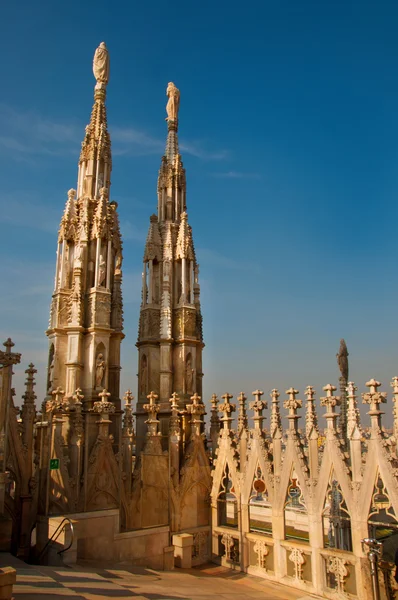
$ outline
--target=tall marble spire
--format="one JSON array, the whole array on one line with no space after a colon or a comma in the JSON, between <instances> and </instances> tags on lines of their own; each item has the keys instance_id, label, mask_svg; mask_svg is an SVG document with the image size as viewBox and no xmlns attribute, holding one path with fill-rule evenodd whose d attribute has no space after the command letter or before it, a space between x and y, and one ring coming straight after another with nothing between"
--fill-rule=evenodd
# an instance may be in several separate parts
<instances>
[{"instance_id":1,"label":"tall marble spire","mask_svg":"<svg viewBox=\"0 0 398 600\"><path fill-rule=\"evenodd\" d=\"M46 332L49 340L47 395L51 399L52 391L59 387L64 390L66 399L71 403L77 388L83 391L85 408L91 408L92 402L98 399L98 393L106 388L111 392L111 400L119 407L120 345L123 335L121 284L122 245L119 226L116 202L111 202L109 196L112 163L110 137L108 132L105 100L109 73L109 56L105 44L101 43L95 52L93 70L96 80L94 91L94 102L89 123L86 128L79 159L78 170L77 190L69 190L59 230L54 291L52 299L49 328Z\"/></svg>"},{"instance_id":2,"label":"tall marble spire","mask_svg":"<svg viewBox=\"0 0 398 600\"><path fill-rule=\"evenodd\" d=\"M146 429L145 424L146 414L143 409L148 394L152 391L158 394L160 409L159 416L161 434L167 437L170 412L170 398L173 391L178 394L181 411L185 409L194 393L202 396L202 352L203 344L201 311L200 307L199 268L196 259L191 228L186 210L186 178L178 143L178 115L180 100L180 92L173 83L169 83L167 89L167 136L165 153L161 161L157 186L158 197L157 214L151 216L143 260L142 293L138 339L139 358L137 408L137 449L141 449Z\"/></svg>"}]
</instances>

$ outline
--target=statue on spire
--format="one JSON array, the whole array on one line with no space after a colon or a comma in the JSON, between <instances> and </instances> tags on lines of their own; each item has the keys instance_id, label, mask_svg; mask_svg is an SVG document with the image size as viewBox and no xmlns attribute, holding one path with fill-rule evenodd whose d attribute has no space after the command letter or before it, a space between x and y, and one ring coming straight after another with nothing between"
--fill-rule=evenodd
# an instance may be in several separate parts
<instances>
[{"instance_id":1,"label":"statue on spire","mask_svg":"<svg viewBox=\"0 0 398 600\"><path fill-rule=\"evenodd\" d=\"M109 55L108 51L104 42L101 43L95 52L93 62L93 72L98 84L107 84L109 80Z\"/></svg>"},{"instance_id":2,"label":"statue on spire","mask_svg":"<svg viewBox=\"0 0 398 600\"><path fill-rule=\"evenodd\" d=\"M348 353L346 344L344 339L341 339L340 344L339 352L336 356L339 368L341 373L341 377L348 383Z\"/></svg>"},{"instance_id":3,"label":"statue on spire","mask_svg":"<svg viewBox=\"0 0 398 600\"><path fill-rule=\"evenodd\" d=\"M180 99L180 92L173 82L169 82L166 93L169 99L166 107L167 115L166 121L178 121L178 115Z\"/></svg>"}]
</instances>

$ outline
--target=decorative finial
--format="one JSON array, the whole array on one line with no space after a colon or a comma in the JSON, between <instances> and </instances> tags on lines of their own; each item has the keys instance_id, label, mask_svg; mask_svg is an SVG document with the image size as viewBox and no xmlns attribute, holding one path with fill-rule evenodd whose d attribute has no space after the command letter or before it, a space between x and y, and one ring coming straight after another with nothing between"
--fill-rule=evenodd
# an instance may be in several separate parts
<instances>
[{"instance_id":1,"label":"decorative finial","mask_svg":"<svg viewBox=\"0 0 398 600\"><path fill-rule=\"evenodd\" d=\"M109 55L108 51L104 42L101 43L95 52L93 62L93 72L97 82L97 86L100 87L102 84L106 86L109 80Z\"/></svg>"},{"instance_id":2,"label":"decorative finial","mask_svg":"<svg viewBox=\"0 0 398 600\"><path fill-rule=\"evenodd\" d=\"M339 351L336 355L337 360L339 368L341 373L341 377L348 383L348 376L349 372L348 365L348 353L346 343L344 339L341 338Z\"/></svg>"},{"instance_id":3,"label":"decorative finial","mask_svg":"<svg viewBox=\"0 0 398 600\"><path fill-rule=\"evenodd\" d=\"M171 121L178 122L178 115L180 99L180 92L173 82L169 82L166 93L169 99L166 107L167 115L166 121Z\"/></svg>"}]
</instances>

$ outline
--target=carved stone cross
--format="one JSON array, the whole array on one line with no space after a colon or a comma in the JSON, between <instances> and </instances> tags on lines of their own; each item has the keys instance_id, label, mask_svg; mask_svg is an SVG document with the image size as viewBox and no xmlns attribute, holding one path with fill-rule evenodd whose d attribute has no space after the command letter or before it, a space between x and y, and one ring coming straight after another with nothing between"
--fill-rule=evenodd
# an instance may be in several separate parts
<instances>
[{"instance_id":1,"label":"carved stone cross","mask_svg":"<svg viewBox=\"0 0 398 600\"><path fill-rule=\"evenodd\" d=\"M251 393L256 399L250 403L249 408L254 411L254 415L253 419L254 423L254 428L257 430L262 430L262 425L263 417L262 412L267 406L267 402L262 400L261 397L264 393L264 392L258 389Z\"/></svg>"},{"instance_id":2,"label":"carved stone cross","mask_svg":"<svg viewBox=\"0 0 398 600\"><path fill-rule=\"evenodd\" d=\"M65 392L63 391L61 387L57 387L57 389L52 391L53 400L48 402L48 406L51 412L61 412L64 407L65 403L64 396Z\"/></svg>"},{"instance_id":3,"label":"carved stone cross","mask_svg":"<svg viewBox=\"0 0 398 600\"><path fill-rule=\"evenodd\" d=\"M99 434L106 438L109 436L109 425L111 422L110 415L114 413L116 409L114 404L107 399L112 395L105 389L97 395L101 398L101 400L94 402L93 409L94 412L99 413L101 419L97 423L99 426Z\"/></svg>"},{"instance_id":4,"label":"carved stone cross","mask_svg":"<svg viewBox=\"0 0 398 600\"><path fill-rule=\"evenodd\" d=\"M235 404L231 404L229 400L233 398L233 395L227 393L222 396L224 403L219 405L218 410L225 414L221 419L222 423L223 421L223 426L224 430L228 430L232 427L230 427L232 419L229 415L233 412L235 412L236 408Z\"/></svg>"},{"instance_id":5,"label":"carved stone cross","mask_svg":"<svg viewBox=\"0 0 398 600\"><path fill-rule=\"evenodd\" d=\"M148 418L145 422L148 424L148 428L147 437L149 438L158 436L158 432L157 429L159 422L156 417L160 409L159 405L156 402L159 396L152 391L147 395L149 403L143 405L143 409L148 413Z\"/></svg>"},{"instance_id":6,"label":"carved stone cross","mask_svg":"<svg viewBox=\"0 0 398 600\"><path fill-rule=\"evenodd\" d=\"M201 416L205 414L205 407L201 401L201 397L196 393L191 397L192 404L186 406L188 413L192 414L192 419L190 422L192 426L192 435L201 435L202 420Z\"/></svg>"},{"instance_id":7,"label":"carved stone cross","mask_svg":"<svg viewBox=\"0 0 398 600\"><path fill-rule=\"evenodd\" d=\"M373 378L365 384L369 388L369 392L362 394L363 403L370 404L370 410L368 413L371 419L371 425L373 429L379 429L381 426L381 415L385 414L380 409L380 403L386 403L387 399L387 392L379 392L377 388L381 386L381 382L377 381Z\"/></svg>"},{"instance_id":8,"label":"carved stone cross","mask_svg":"<svg viewBox=\"0 0 398 600\"><path fill-rule=\"evenodd\" d=\"M289 398L284 401L284 408L289 410L289 414L286 416L289 420L289 430L297 430L297 421L300 417L297 414L297 408L302 408L302 400L295 397L300 392L292 387L285 391Z\"/></svg>"},{"instance_id":9,"label":"carved stone cross","mask_svg":"<svg viewBox=\"0 0 398 600\"><path fill-rule=\"evenodd\" d=\"M125 394L123 398L124 402L125 400L125 404L126 408L127 406L131 407L132 403L132 402L134 399L134 397L130 389L128 389Z\"/></svg>"},{"instance_id":10,"label":"carved stone cross","mask_svg":"<svg viewBox=\"0 0 398 600\"><path fill-rule=\"evenodd\" d=\"M9 366L15 364L20 363L21 357L21 353L12 353L11 348L15 345L9 337L4 344L6 351L0 351L0 365L5 366Z\"/></svg>"},{"instance_id":11,"label":"carved stone cross","mask_svg":"<svg viewBox=\"0 0 398 600\"><path fill-rule=\"evenodd\" d=\"M114 404L107 399L112 395L105 389L97 395L102 399L99 401L95 401L93 407L93 411L101 414L101 419L106 414L108 415L114 413L116 409Z\"/></svg>"},{"instance_id":12,"label":"carved stone cross","mask_svg":"<svg viewBox=\"0 0 398 600\"><path fill-rule=\"evenodd\" d=\"M82 404L82 400L84 399L84 394L83 396L81 388L77 388L74 395L73 396L73 400L75 401L75 405L78 404Z\"/></svg>"},{"instance_id":13,"label":"carved stone cross","mask_svg":"<svg viewBox=\"0 0 398 600\"><path fill-rule=\"evenodd\" d=\"M337 388L330 384L328 384L322 388L326 392L326 396L320 398L320 402L321 406L325 406L328 412L324 415L325 419L326 417L328 430L336 431L336 421L337 415L335 411L335 407L340 405L341 401L341 397L333 395Z\"/></svg>"},{"instance_id":14,"label":"carved stone cross","mask_svg":"<svg viewBox=\"0 0 398 600\"><path fill-rule=\"evenodd\" d=\"M10 354L11 352L12 347L16 346L15 345L12 341L10 337L2 344L4 345L6 349L6 353Z\"/></svg>"},{"instance_id":15,"label":"carved stone cross","mask_svg":"<svg viewBox=\"0 0 398 600\"><path fill-rule=\"evenodd\" d=\"M174 391L171 395L170 402L172 411L178 411L178 405L179 397L177 393L175 392Z\"/></svg>"},{"instance_id":16,"label":"carved stone cross","mask_svg":"<svg viewBox=\"0 0 398 600\"><path fill-rule=\"evenodd\" d=\"M213 410L217 411L218 403L218 396L215 394L213 394L211 398L211 400L212 412Z\"/></svg>"}]
</instances>

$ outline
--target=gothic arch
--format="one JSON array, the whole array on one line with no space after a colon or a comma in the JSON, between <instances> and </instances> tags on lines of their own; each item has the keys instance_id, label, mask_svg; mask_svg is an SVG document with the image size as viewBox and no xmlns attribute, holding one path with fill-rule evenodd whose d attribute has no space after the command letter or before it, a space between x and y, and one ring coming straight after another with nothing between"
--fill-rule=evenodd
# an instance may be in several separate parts
<instances>
[{"instance_id":1,"label":"gothic arch","mask_svg":"<svg viewBox=\"0 0 398 600\"><path fill-rule=\"evenodd\" d=\"M253 478L258 465L262 472L266 487L269 495L273 497L274 491L273 477L271 470L271 465L265 455L263 448L255 443L253 443L249 456L249 460L246 464L245 476L242 488L242 503L248 505L251 494Z\"/></svg>"},{"instance_id":2,"label":"gothic arch","mask_svg":"<svg viewBox=\"0 0 398 600\"><path fill-rule=\"evenodd\" d=\"M139 380L140 390L139 389L140 395L147 397L146 396L148 392L148 362L146 354L145 353L141 355L140 364L140 370L139 372L140 376Z\"/></svg>"},{"instance_id":3,"label":"gothic arch","mask_svg":"<svg viewBox=\"0 0 398 600\"><path fill-rule=\"evenodd\" d=\"M328 452L326 445L320 469L320 473L316 493L316 497L314 500L314 511L322 511L327 490L332 472L335 474L335 478L339 483L349 511L352 517L355 513L355 505L352 496L351 479L347 472L347 468L339 456L332 456L332 451Z\"/></svg>"}]
</instances>

